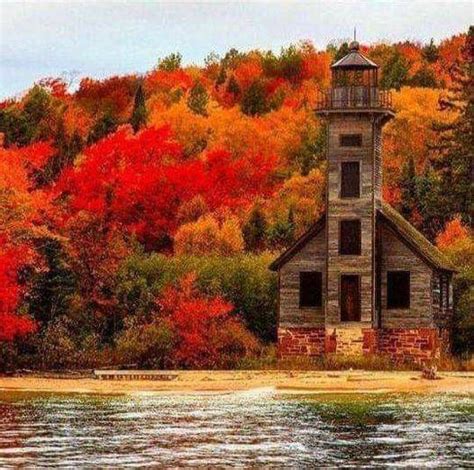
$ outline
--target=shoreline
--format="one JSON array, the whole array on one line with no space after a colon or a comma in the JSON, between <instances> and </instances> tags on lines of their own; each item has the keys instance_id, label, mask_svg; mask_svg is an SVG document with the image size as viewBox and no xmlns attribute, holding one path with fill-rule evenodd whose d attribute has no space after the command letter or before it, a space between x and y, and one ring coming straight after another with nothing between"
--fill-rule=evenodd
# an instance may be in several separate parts
<instances>
[{"instance_id":1,"label":"shoreline","mask_svg":"<svg viewBox=\"0 0 474 470\"><path fill-rule=\"evenodd\" d=\"M431 393L445 393L474 395L474 372L441 372L436 380L423 379L419 371L401 371L393 372L371 371L288 371L276 370L248 371L165 371L177 376L171 380L102 380L95 378L78 378L73 375L69 378L44 377L38 376L0 377L0 399L3 392L68 393L109 395L150 394L219 394L251 391L259 389L273 389L277 394L294 395L346 394Z\"/></svg>"}]
</instances>

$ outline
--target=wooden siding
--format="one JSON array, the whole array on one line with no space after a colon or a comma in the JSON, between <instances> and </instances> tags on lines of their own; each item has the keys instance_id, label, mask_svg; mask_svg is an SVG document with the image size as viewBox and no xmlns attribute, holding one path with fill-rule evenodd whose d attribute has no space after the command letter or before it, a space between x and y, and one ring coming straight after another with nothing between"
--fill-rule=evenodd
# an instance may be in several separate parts
<instances>
[{"instance_id":1,"label":"wooden siding","mask_svg":"<svg viewBox=\"0 0 474 470\"><path fill-rule=\"evenodd\" d=\"M325 231L323 229L313 238L280 269L279 314L279 327L324 326L325 280L325 264L326 260L325 253ZM299 307L299 273L302 271L315 271L322 272L322 283L323 287L322 300L322 307L302 308Z\"/></svg>"},{"instance_id":2,"label":"wooden siding","mask_svg":"<svg viewBox=\"0 0 474 470\"><path fill-rule=\"evenodd\" d=\"M340 325L340 279L342 274L356 274L360 276L361 284L361 321L367 323L372 322L373 288L373 231L375 212L373 196L373 166L374 162L373 151L373 120L370 114L361 113L353 116L343 115L333 116L329 119L328 128L328 174L327 197L327 238L328 262L327 285L327 301L326 320L329 325ZM345 219L359 219L361 223L361 255L339 255L339 222ZM360 198L340 198L341 176L341 163L347 161L360 161ZM362 134L362 147L341 147L339 140L340 134L355 134Z\"/></svg>"},{"instance_id":3,"label":"wooden siding","mask_svg":"<svg viewBox=\"0 0 474 470\"><path fill-rule=\"evenodd\" d=\"M404 243L400 239L393 231L386 226L382 226L381 230L382 240L382 250L381 257L382 267L381 271L382 285L381 293L382 311L381 328L421 328L434 326L433 322L431 292L432 270L427 264ZM410 309L387 309L387 271L402 270L410 272Z\"/></svg>"}]
</instances>

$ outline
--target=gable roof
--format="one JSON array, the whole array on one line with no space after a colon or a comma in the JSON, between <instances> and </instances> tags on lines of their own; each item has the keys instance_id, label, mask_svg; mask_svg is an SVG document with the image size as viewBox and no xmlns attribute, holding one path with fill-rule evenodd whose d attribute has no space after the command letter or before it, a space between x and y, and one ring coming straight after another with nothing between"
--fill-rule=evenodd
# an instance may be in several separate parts
<instances>
[{"instance_id":1,"label":"gable roof","mask_svg":"<svg viewBox=\"0 0 474 470\"><path fill-rule=\"evenodd\" d=\"M324 213L314 224L285 251L275 260L269 266L270 270L275 271L279 269L297 253L313 238L324 228L326 218Z\"/></svg>"},{"instance_id":2,"label":"gable roof","mask_svg":"<svg viewBox=\"0 0 474 470\"><path fill-rule=\"evenodd\" d=\"M429 264L436 269L453 272L457 272L455 268L447 258L440 250L427 240L425 236L414 227L399 213L387 203L382 201L382 209L377 211L381 217L400 237L404 241Z\"/></svg>"},{"instance_id":3,"label":"gable roof","mask_svg":"<svg viewBox=\"0 0 474 470\"><path fill-rule=\"evenodd\" d=\"M400 238L405 243L426 262L436 269L452 272L457 272L452 264L442 252L432 244L414 227L400 214L386 202L382 202L382 208L377 210L378 219L386 223ZM313 238L324 228L326 220L325 212L321 217L298 239L285 251L275 260L270 264L269 268L273 271L277 271L297 253Z\"/></svg>"}]
</instances>

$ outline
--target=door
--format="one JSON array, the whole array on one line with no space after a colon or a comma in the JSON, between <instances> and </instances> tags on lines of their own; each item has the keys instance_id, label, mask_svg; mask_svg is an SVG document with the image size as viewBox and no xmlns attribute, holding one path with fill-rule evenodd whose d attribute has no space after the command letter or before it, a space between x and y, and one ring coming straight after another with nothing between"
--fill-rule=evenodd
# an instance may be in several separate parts
<instances>
[{"instance_id":1,"label":"door","mask_svg":"<svg viewBox=\"0 0 474 470\"><path fill-rule=\"evenodd\" d=\"M341 278L340 302L341 310L341 321L360 321L361 310L360 303L360 280L358 275L342 275Z\"/></svg>"}]
</instances>

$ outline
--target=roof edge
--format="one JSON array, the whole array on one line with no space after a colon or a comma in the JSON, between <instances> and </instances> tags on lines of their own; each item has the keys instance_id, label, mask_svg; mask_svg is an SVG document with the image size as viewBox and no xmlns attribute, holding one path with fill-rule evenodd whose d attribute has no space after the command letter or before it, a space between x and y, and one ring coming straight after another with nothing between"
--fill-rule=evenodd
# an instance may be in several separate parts
<instances>
[{"instance_id":1,"label":"roof edge","mask_svg":"<svg viewBox=\"0 0 474 470\"><path fill-rule=\"evenodd\" d=\"M325 224L326 216L324 212L319 219L302 235L288 248L276 259L269 265L269 269L273 271L277 271L285 264L292 259L294 255L323 229Z\"/></svg>"},{"instance_id":2,"label":"roof edge","mask_svg":"<svg viewBox=\"0 0 474 470\"><path fill-rule=\"evenodd\" d=\"M412 225L400 214L388 204L384 202L381 209L377 209L377 212L395 233L402 242L406 244L428 264L437 270L449 272L453 273L457 273L458 271L441 251L435 246L420 232ZM398 218L402 219L404 223L408 226L413 233L408 233L402 230L397 220L390 216L389 211L395 213ZM414 237L419 237L423 239L423 241L432 252L431 254L427 254L422 248L419 241Z\"/></svg>"}]
</instances>

